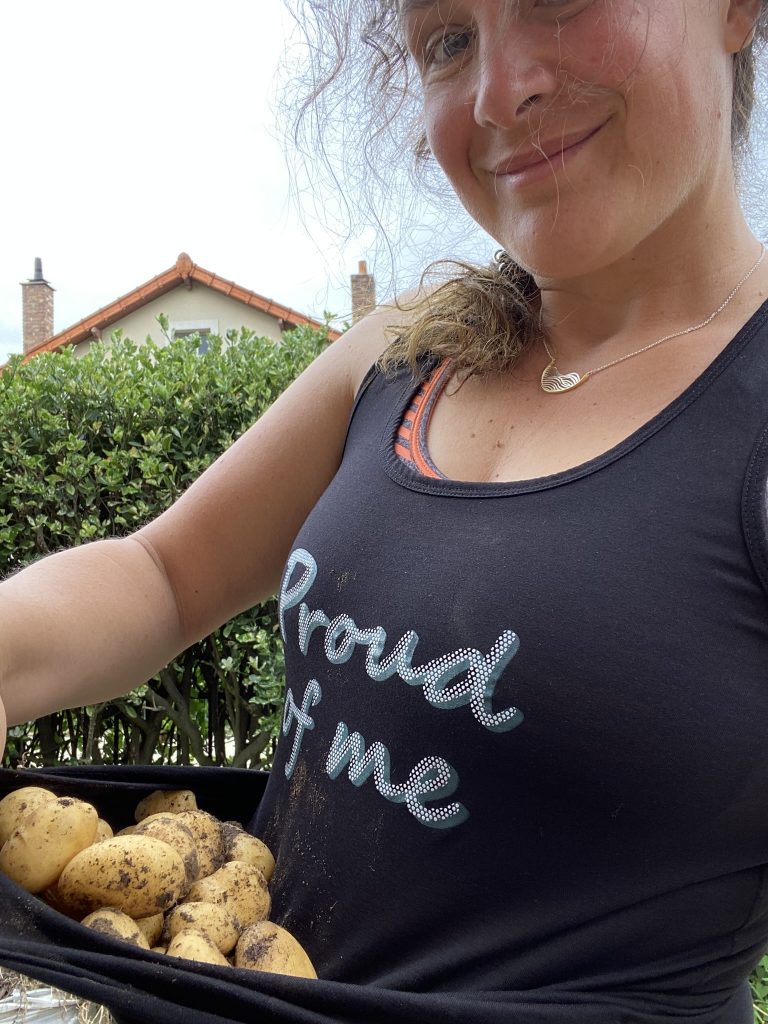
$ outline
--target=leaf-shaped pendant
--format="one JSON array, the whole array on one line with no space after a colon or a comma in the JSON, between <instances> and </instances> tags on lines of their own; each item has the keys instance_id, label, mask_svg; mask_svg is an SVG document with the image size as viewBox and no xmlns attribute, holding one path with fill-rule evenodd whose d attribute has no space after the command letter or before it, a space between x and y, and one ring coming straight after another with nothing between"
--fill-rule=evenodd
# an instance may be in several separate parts
<instances>
[{"instance_id":1,"label":"leaf-shaped pendant","mask_svg":"<svg viewBox=\"0 0 768 1024\"><path fill-rule=\"evenodd\" d=\"M541 380L541 387L545 392L552 393L559 393L573 389L584 383L590 377L589 373L584 374L583 376L576 372L568 374L560 374L556 372L552 372L555 368L555 360L553 359L542 373Z\"/></svg>"}]
</instances>

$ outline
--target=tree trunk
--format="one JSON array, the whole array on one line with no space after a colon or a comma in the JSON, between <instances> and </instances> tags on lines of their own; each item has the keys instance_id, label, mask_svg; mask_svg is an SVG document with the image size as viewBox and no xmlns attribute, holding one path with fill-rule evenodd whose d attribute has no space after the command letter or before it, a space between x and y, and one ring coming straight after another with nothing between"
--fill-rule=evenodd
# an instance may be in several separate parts
<instances>
[{"instance_id":1,"label":"tree trunk","mask_svg":"<svg viewBox=\"0 0 768 1024\"><path fill-rule=\"evenodd\" d=\"M37 727L42 763L47 767L56 765L58 762L58 745L56 735L56 715L47 715L37 720Z\"/></svg>"}]
</instances>

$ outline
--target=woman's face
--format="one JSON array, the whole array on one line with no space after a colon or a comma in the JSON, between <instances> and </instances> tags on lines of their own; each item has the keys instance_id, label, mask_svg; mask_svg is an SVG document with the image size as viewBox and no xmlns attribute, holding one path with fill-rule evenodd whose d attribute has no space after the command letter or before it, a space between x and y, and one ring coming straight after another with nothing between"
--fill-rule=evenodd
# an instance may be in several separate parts
<instances>
[{"instance_id":1,"label":"woman's face","mask_svg":"<svg viewBox=\"0 0 768 1024\"><path fill-rule=\"evenodd\" d=\"M432 151L470 215L528 270L547 277L571 276L604 266L625 255L665 225L683 223L679 218L714 215L713 196L733 195L730 138L732 53L739 49L749 31L747 21L731 10L737 0L464 0L400 0L408 47L421 73L427 138Z\"/></svg>"}]
</instances>

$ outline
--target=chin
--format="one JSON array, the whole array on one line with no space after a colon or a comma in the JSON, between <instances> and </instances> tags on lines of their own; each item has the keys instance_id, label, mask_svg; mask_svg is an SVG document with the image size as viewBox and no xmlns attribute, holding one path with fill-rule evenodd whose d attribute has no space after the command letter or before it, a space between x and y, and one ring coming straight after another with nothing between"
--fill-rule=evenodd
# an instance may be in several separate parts
<instances>
[{"instance_id":1,"label":"chin","mask_svg":"<svg viewBox=\"0 0 768 1024\"><path fill-rule=\"evenodd\" d=\"M632 252L641 241L642 232L634 231L626 224L607 224L604 214L597 213L588 223L582 217L577 224L559 223L556 227L548 226L526 231L500 232L496 239L515 261L537 279L564 279L581 277L608 267Z\"/></svg>"},{"instance_id":2,"label":"chin","mask_svg":"<svg viewBox=\"0 0 768 1024\"><path fill-rule=\"evenodd\" d=\"M591 273L611 265L631 252L658 228L657 218L649 218L642 212L648 210L648 197L631 182L622 184L601 179L585 182L578 193L567 183L560 193L537 196L504 208L467 210L473 217L509 254L513 259L537 278L571 278Z\"/></svg>"},{"instance_id":3,"label":"chin","mask_svg":"<svg viewBox=\"0 0 768 1024\"><path fill-rule=\"evenodd\" d=\"M534 247L530 246L516 247L512 245L505 247L512 259L537 279L555 279L566 280L585 276L598 271L612 264L625 253L620 247L593 245L559 243L555 246Z\"/></svg>"}]
</instances>

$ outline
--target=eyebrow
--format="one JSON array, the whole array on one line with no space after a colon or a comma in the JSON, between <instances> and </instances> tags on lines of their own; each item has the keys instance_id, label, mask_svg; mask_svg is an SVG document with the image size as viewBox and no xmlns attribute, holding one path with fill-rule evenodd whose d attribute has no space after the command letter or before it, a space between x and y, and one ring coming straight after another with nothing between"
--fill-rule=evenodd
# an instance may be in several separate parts
<instances>
[{"instance_id":1,"label":"eyebrow","mask_svg":"<svg viewBox=\"0 0 768 1024\"><path fill-rule=\"evenodd\" d=\"M414 12L423 10L440 5L445 0L400 0L398 13L400 17L404 17Z\"/></svg>"},{"instance_id":2,"label":"eyebrow","mask_svg":"<svg viewBox=\"0 0 768 1024\"><path fill-rule=\"evenodd\" d=\"M401 0L399 13L401 17L407 16L415 11L422 10L436 5L440 0Z\"/></svg>"}]
</instances>

